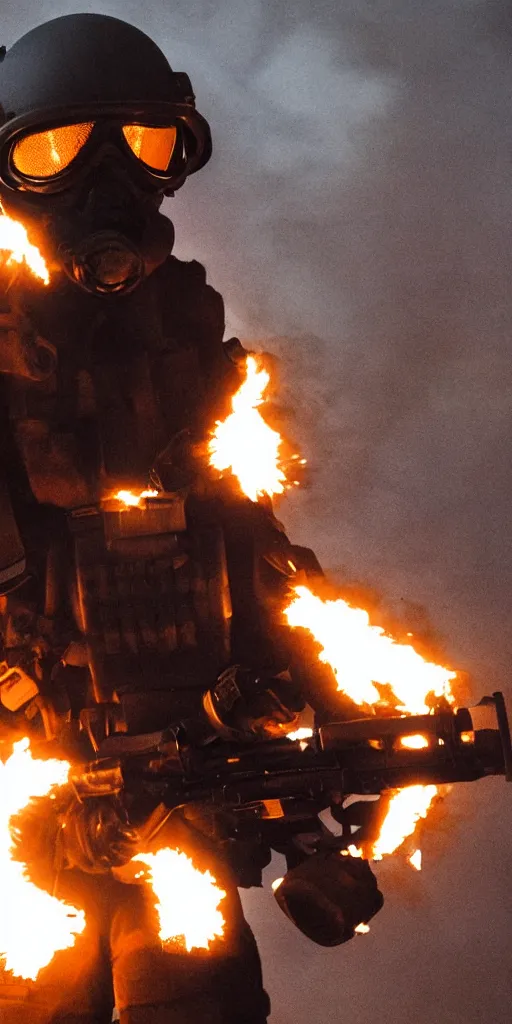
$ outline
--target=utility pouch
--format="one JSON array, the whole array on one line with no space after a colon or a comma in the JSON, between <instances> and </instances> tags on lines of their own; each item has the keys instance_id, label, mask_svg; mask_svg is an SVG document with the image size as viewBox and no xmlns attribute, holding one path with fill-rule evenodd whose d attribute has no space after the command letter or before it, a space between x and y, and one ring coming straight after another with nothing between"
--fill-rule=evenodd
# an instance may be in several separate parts
<instances>
[{"instance_id":1,"label":"utility pouch","mask_svg":"<svg viewBox=\"0 0 512 1024\"><path fill-rule=\"evenodd\" d=\"M322 946L336 946L352 938L359 926L367 923L383 906L383 897L377 886L377 881L366 860L341 855L338 851L316 852L290 870L274 891L276 901L286 915L299 930L314 942Z\"/></svg>"},{"instance_id":2,"label":"utility pouch","mask_svg":"<svg viewBox=\"0 0 512 1024\"><path fill-rule=\"evenodd\" d=\"M31 700L38 695L39 691L38 687L34 680L24 672L23 668L17 667L9 667L5 661L0 664L0 702L7 710L14 713Z\"/></svg>"}]
</instances>

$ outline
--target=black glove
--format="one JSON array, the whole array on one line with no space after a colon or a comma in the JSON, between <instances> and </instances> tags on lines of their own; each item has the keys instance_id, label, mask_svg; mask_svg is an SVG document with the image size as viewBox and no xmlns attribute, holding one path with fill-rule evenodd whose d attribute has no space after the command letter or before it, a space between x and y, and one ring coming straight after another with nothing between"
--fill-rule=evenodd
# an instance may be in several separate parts
<instances>
[{"instance_id":1,"label":"black glove","mask_svg":"<svg viewBox=\"0 0 512 1024\"><path fill-rule=\"evenodd\" d=\"M98 874L107 872L112 868L126 864L138 851L138 834L130 824L125 811L117 797L95 797L81 802L74 798L70 803L69 796L65 799L52 800L48 797L33 799L21 812L11 819L15 858L26 864L30 879L43 888L51 888L55 874L58 870L76 868L87 873Z\"/></svg>"},{"instance_id":2,"label":"black glove","mask_svg":"<svg viewBox=\"0 0 512 1024\"><path fill-rule=\"evenodd\" d=\"M130 824L125 810L116 795L76 801L68 809L61 821L60 843L66 868L77 868L85 872L94 874L108 872L111 868L124 866L137 852L139 840L138 833Z\"/></svg>"},{"instance_id":3,"label":"black glove","mask_svg":"<svg viewBox=\"0 0 512 1024\"><path fill-rule=\"evenodd\" d=\"M287 679L264 676L238 666L233 666L223 673L212 688L204 694L203 705L210 723L218 734L226 739L235 741L284 736L293 729L298 714L305 706L297 687Z\"/></svg>"}]
</instances>

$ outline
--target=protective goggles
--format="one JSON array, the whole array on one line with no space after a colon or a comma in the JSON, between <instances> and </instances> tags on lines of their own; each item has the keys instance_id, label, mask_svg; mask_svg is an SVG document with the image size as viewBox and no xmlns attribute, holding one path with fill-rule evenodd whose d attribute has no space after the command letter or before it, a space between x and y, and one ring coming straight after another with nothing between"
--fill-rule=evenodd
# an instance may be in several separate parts
<instances>
[{"instance_id":1,"label":"protective goggles","mask_svg":"<svg viewBox=\"0 0 512 1024\"><path fill-rule=\"evenodd\" d=\"M184 152L183 142L179 146L180 128L175 125L155 125L105 120L60 125L35 132L26 132L13 138L5 155L7 176L16 184L53 191L66 186L66 180L96 151L106 142L114 143L117 149L123 150L145 173L166 184L182 169Z\"/></svg>"}]
</instances>

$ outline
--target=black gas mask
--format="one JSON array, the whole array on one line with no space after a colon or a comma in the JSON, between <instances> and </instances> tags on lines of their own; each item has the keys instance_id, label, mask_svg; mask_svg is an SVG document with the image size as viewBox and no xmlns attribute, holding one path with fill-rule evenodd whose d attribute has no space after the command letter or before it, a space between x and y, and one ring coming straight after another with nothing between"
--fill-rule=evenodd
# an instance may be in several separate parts
<instances>
[{"instance_id":1,"label":"black gas mask","mask_svg":"<svg viewBox=\"0 0 512 1024\"><path fill-rule=\"evenodd\" d=\"M158 212L164 195L172 195L188 176L206 163L212 150L208 125L196 110L188 76L173 72L158 47L145 34L125 23L103 15L72 15L39 26L16 43L0 65L0 96L4 122L0 129L0 195L5 213L24 223L52 267L62 269L74 282L91 293L104 295L130 292L168 256L175 238L171 222Z\"/></svg>"}]
</instances>

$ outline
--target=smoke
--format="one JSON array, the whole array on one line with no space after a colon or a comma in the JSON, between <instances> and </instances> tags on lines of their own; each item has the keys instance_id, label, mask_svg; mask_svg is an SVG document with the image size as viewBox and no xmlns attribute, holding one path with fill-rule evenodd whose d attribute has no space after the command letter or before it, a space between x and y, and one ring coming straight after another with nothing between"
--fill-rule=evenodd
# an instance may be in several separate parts
<instances>
[{"instance_id":1,"label":"smoke","mask_svg":"<svg viewBox=\"0 0 512 1024\"><path fill-rule=\"evenodd\" d=\"M42 0L36 6L21 2L2 11L3 40L7 44L36 22L71 11L100 9L134 22L158 40L176 69L190 72L201 110L212 123L215 151L211 164L170 201L168 211L177 226L177 255L204 261L212 283L226 296L229 332L281 356L287 401L298 409L293 427L312 466L312 487L277 509L295 540L313 546L325 565L343 578L364 580L397 602L424 604L444 637L451 664L471 671L477 682L475 694L508 684L512 647L510 600L512 587L510 422L512 412L511 307L512 172L511 168L512 20L508 3L476 0L345 0L268 4L260 0L177 0L172 4L53 2ZM457 793L457 845L429 871L427 840L424 872L414 880L428 891L428 910L385 908L367 935L342 951L315 950L265 903L251 903L262 933L267 976L275 1002L275 1024L339 1021L341 1000L353 1021L440 1020L445 1024L486 1019L505 1024L510 1000L504 956L509 917L503 897L509 886L504 786L490 783Z\"/></svg>"}]
</instances>

